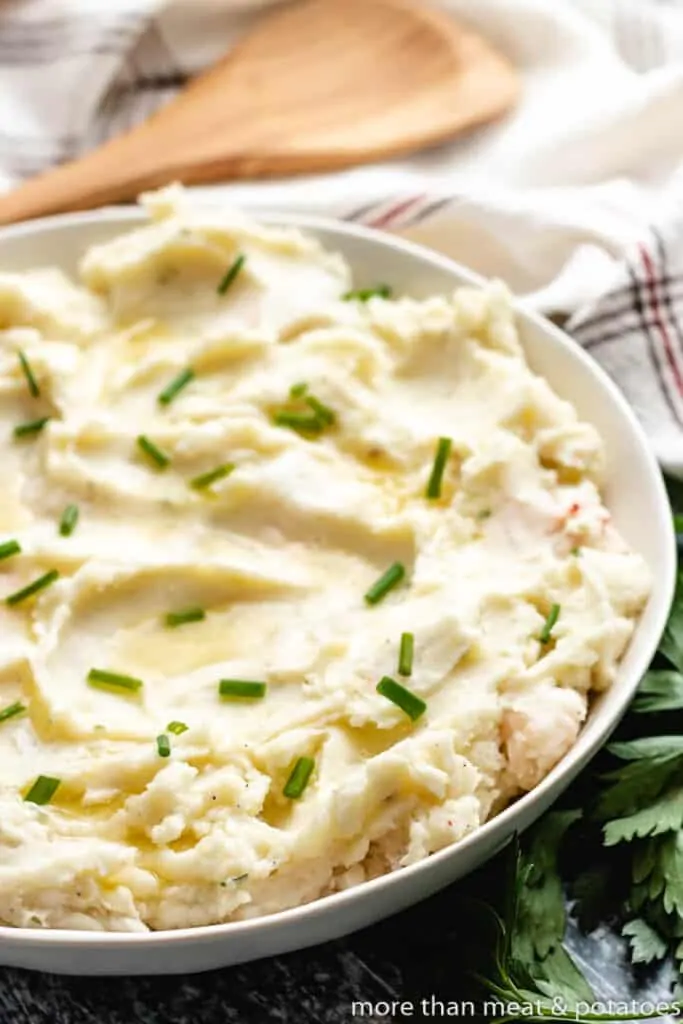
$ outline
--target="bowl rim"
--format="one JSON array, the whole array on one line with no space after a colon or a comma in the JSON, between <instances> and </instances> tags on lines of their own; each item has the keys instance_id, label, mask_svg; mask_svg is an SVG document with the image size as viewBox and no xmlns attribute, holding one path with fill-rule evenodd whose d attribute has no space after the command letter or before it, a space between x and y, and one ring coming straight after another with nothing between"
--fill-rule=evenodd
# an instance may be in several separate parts
<instances>
[{"instance_id":1,"label":"bowl rim","mask_svg":"<svg viewBox=\"0 0 683 1024\"><path fill-rule=\"evenodd\" d=\"M584 726L573 746L537 785L461 839L419 861L344 890L322 896L310 902L254 918L156 931L95 931L59 928L28 928L0 924L0 943L26 946L91 946L112 949L131 946L179 946L191 941L226 939L309 920L361 899L366 894L391 889L409 876L428 874L435 863L442 862L488 839L496 852L517 832L509 824L524 816L524 811L546 796L553 801L552 791L560 781L570 782L602 746L624 714L655 651L666 622L675 591L677 572L677 555L674 529L671 521L664 574L654 583L660 594L660 610L648 630L650 640L631 670L633 679L601 726L588 734ZM291 212L276 204L259 207L250 212L265 224L341 234L398 251L477 286L485 285L487 278L431 248L385 232L342 219ZM569 350L585 372L597 378L644 451L648 474L647 485L654 490L660 510L671 511L662 473L640 423L620 390L599 364L566 333L515 296L511 301L516 314ZM98 223L135 227L150 222L147 213L138 206L124 205L74 213L58 214L0 228L0 247L5 240ZM194 195L197 208L221 204L220 196Z\"/></svg>"}]
</instances>

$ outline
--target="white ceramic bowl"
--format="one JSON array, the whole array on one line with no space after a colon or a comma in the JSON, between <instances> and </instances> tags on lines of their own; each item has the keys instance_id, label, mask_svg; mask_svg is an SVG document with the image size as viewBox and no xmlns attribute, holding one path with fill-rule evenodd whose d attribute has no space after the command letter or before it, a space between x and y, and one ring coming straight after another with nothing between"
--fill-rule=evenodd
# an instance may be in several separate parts
<instances>
[{"instance_id":1,"label":"white ceramic bowl","mask_svg":"<svg viewBox=\"0 0 683 1024\"><path fill-rule=\"evenodd\" d=\"M618 389L592 359L552 323L518 308L520 332L531 365L598 430L606 443L609 465L605 499L617 525L629 543L645 557L654 574L654 589L611 689L596 700L576 745L540 785L465 839L412 866L307 905L248 921L154 933L109 933L0 927L0 960L2 964L73 974L142 974L198 971L272 955L339 937L396 912L424 898L478 866L546 810L607 738L626 708L655 651L667 617L675 584L676 550L668 499L661 475L642 430ZM397 292L419 297L450 290L460 283L482 283L474 273L426 249L365 228L311 217L268 215L268 221L296 225L316 235L326 247L340 251L352 265L357 284L390 281ZM0 231L0 269L20 270L43 265L56 265L73 272L81 252L143 221L143 215L134 208L123 208L51 218Z\"/></svg>"}]
</instances>

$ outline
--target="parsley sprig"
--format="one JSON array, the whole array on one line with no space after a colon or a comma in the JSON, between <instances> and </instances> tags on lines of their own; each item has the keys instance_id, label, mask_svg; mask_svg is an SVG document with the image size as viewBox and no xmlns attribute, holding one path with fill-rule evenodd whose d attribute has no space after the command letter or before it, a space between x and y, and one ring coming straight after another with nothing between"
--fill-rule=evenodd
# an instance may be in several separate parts
<instances>
[{"instance_id":1,"label":"parsley sprig","mask_svg":"<svg viewBox=\"0 0 683 1024\"><path fill-rule=\"evenodd\" d=\"M668 958L678 966L679 980L670 1002L675 1009L683 995L683 577L681 573L669 620L659 650L615 739L582 774L562 800L565 809L548 812L508 854L508 876L503 897L483 905L496 931L495 954L486 971L476 962L475 973L481 985L504 1005L518 1003L534 1007L535 1014L524 1013L523 1020L607 1021L649 1019L656 1015L582 1012L582 1005L601 1002L565 948L567 894L574 898L574 913L581 928L590 932L600 920L612 919L625 939L632 964L648 965ZM573 844L588 867L577 873L565 851ZM566 1009L558 1013L558 999ZM518 1019L507 1015L499 1021Z\"/></svg>"}]
</instances>

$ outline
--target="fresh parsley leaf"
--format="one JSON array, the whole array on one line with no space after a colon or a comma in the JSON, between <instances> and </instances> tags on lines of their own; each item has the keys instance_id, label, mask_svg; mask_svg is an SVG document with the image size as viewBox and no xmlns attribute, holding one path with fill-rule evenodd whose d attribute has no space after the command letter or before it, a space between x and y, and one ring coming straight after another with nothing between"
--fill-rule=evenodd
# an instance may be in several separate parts
<instances>
[{"instance_id":1,"label":"fresh parsley leaf","mask_svg":"<svg viewBox=\"0 0 683 1024\"><path fill-rule=\"evenodd\" d=\"M672 608L659 649L662 654L679 670L683 672L683 574L679 574L676 587Z\"/></svg>"},{"instance_id":2,"label":"fresh parsley leaf","mask_svg":"<svg viewBox=\"0 0 683 1024\"><path fill-rule=\"evenodd\" d=\"M683 709L683 674L674 670L651 670L644 676L632 706L633 711L645 713L658 712Z\"/></svg>"},{"instance_id":3,"label":"fresh parsley leaf","mask_svg":"<svg viewBox=\"0 0 683 1024\"><path fill-rule=\"evenodd\" d=\"M683 787L676 786L637 811L627 816L609 821L604 827L604 842L606 846L612 846L620 842L629 842L636 838L643 838L647 836L655 836L680 829L683 825Z\"/></svg>"},{"instance_id":4,"label":"fresh parsley leaf","mask_svg":"<svg viewBox=\"0 0 683 1024\"><path fill-rule=\"evenodd\" d=\"M602 779L610 783L599 792L594 812L596 817L604 822L633 813L657 798L674 774L683 768L683 737L671 736L653 736L612 744L607 749L615 756L630 763L606 774Z\"/></svg>"},{"instance_id":5,"label":"fresh parsley leaf","mask_svg":"<svg viewBox=\"0 0 683 1024\"><path fill-rule=\"evenodd\" d=\"M667 913L676 913L683 916L683 834L679 832L675 835L667 836L662 840L662 848L660 856L660 861L663 880L662 900L664 908Z\"/></svg>"},{"instance_id":6,"label":"fresh parsley leaf","mask_svg":"<svg viewBox=\"0 0 683 1024\"><path fill-rule=\"evenodd\" d=\"M629 939L630 953L632 962L647 964L663 959L667 952L667 944L655 930L642 918L636 918L623 925L622 934Z\"/></svg>"}]
</instances>

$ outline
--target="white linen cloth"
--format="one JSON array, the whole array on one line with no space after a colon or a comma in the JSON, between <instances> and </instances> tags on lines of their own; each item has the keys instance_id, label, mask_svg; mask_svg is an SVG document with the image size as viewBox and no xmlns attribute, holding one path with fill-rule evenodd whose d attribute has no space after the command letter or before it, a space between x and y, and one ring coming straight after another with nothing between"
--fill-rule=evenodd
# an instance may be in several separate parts
<instances>
[{"instance_id":1,"label":"white linen cloth","mask_svg":"<svg viewBox=\"0 0 683 1024\"><path fill-rule=\"evenodd\" d=\"M340 215L402 233L445 252L487 275L500 276L535 309L569 316L567 327L616 380L636 410L665 469L683 477L683 0L442 0L440 5L482 32L513 60L523 75L523 97L513 115L436 151L329 175L229 186L227 194L236 204ZM269 5L290 0L5 0L0 3L0 188L76 155L147 116L195 74L229 49Z\"/></svg>"}]
</instances>

